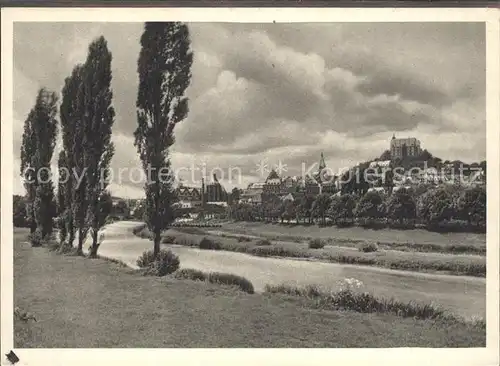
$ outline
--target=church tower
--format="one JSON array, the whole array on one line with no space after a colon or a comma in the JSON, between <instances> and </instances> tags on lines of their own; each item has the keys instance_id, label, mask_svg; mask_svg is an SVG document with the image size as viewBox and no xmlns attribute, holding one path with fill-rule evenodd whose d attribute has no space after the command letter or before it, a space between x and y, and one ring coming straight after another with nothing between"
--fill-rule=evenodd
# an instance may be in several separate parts
<instances>
[{"instance_id":1,"label":"church tower","mask_svg":"<svg viewBox=\"0 0 500 366\"><path fill-rule=\"evenodd\" d=\"M322 151L320 158L318 170L315 177L316 181L319 183L320 189L320 194L321 192L322 183L323 179L323 175L326 173L322 171L326 168L326 164L323 153Z\"/></svg>"},{"instance_id":2,"label":"church tower","mask_svg":"<svg viewBox=\"0 0 500 366\"><path fill-rule=\"evenodd\" d=\"M318 168L320 172L324 169L326 168L326 164L324 158L323 152L322 151L319 164L319 168Z\"/></svg>"}]
</instances>

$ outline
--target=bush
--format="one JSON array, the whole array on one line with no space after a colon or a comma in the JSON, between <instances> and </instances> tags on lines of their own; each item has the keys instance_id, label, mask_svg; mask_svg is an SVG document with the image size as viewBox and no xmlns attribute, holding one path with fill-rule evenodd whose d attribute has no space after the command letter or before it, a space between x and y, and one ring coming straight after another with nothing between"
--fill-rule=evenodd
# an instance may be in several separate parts
<instances>
[{"instance_id":1,"label":"bush","mask_svg":"<svg viewBox=\"0 0 500 366\"><path fill-rule=\"evenodd\" d=\"M250 294L254 294L254 287L250 281L243 277L232 274L225 273L213 272L208 273L193 269L182 269L177 271L174 278L181 279L188 279L198 281L206 281L212 283L238 287L243 291Z\"/></svg>"},{"instance_id":2,"label":"bush","mask_svg":"<svg viewBox=\"0 0 500 366\"><path fill-rule=\"evenodd\" d=\"M49 251L54 251L52 252L59 251L59 250L61 246L59 242L57 241L50 241L47 246L48 246Z\"/></svg>"},{"instance_id":3,"label":"bush","mask_svg":"<svg viewBox=\"0 0 500 366\"><path fill-rule=\"evenodd\" d=\"M367 253L370 252L374 252L378 251L378 247L377 243L373 242L364 242L366 243L361 243L358 247L359 251Z\"/></svg>"},{"instance_id":4,"label":"bush","mask_svg":"<svg viewBox=\"0 0 500 366\"><path fill-rule=\"evenodd\" d=\"M188 269L184 268L179 270L175 273L175 278L180 279L187 279L197 281L206 281L207 279L207 275L206 273L199 270L193 269Z\"/></svg>"},{"instance_id":5,"label":"bush","mask_svg":"<svg viewBox=\"0 0 500 366\"><path fill-rule=\"evenodd\" d=\"M180 262L178 256L169 250L160 250L156 259L154 258L152 250L148 250L143 253L141 257L137 261L137 265L141 268L147 269L145 273L149 275L162 276L175 272L179 268Z\"/></svg>"},{"instance_id":6,"label":"bush","mask_svg":"<svg viewBox=\"0 0 500 366\"><path fill-rule=\"evenodd\" d=\"M40 231L36 230L28 236L28 238L30 242L33 247L37 247L42 245L42 237Z\"/></svg>"},{"instance_id":7,"label":"bush","mask_svg":"<svg viewBox=\"0 0 500 366\"><path fill-rule=\"evenodd\" d=\"M316 298L321 295L321 291L319 286L313 285L307 285L303 287L299 287L291 286L285 284L277 285L271 285L265 284L265 292L270 293L280 293L289 295L294 296L301 296L309 298Z\"/></svg>"},{"instance_id":8,"label":"bush","mask_svg":"<svg viewBox=\"0 0 500 366\"><path fill-rule=\"evenodd\" d=\"M133 233L137 236L146 239L152 239L152 234L145 223L133 229Z\"/></svg>"},{"instance_id":9,"label":"bush","mask_svg":"<svg viewBox=\"0 0 500 366\"><path fill-rule=\"evenodd\" d=\"M267 239L262 239L258 241L257 241L256 245L259 246L268 246L272 245L271 241L270 241Z\"/></svg>"},{"instance_id":10,"label":"bush","mask_svg":"<svg viewBox=\"0 0 500 366\"><path fill-rule=\"evenodd\" d=\"M57 252L59 254L69 254L75 251L75 248L67 243L63 243L65 244L59 246Z\"/></svg>"},{"instance_id":11,"label":"bush","mask_svg":"<svg viewBox=\"0 0 500 366\"><path fill-rule=\"evenodd\" d=\"M349 288L344 288L339 291L330 293L322 291L316 286L297 287L285 285L273 286L266 285L265 292L272 293L281 293L293 296L302 296L310 299L314 299L314 306L322 309L341 310L348 310L365 313L392 313L404 317L411 317L419 319L450 319L454 316L446 313L443 309L432 304L422 304L414 302L405 303L392 299L388 299L378 298L367 292L359 292Z\"/></svg>"},{"instance_id":12,"label":"bush","mask_svg":"<svg viewBox=\"0 0 500 366\"><path fill-rule=\"evenodd\" d=\"M221 244L218 242L208 238L204 237L199 243L199 247L200 249L213 250L220 250L221 248Z\"/></svg>"},{"instance_id":13,"label":"bush","mask_svg":"<svg viewBox=\"0 0 500 366\"><path fill-rule=\"evenodd\" d=\"M311 239L308 244L309 248L314 249L319 249L324 248L325 244L324 240L323 240L319 238L314 238L316 239Z\"/></svg>"},{"instance_id":14,"label":"bush","mask_svg":"<svg viewBox=\"0 0 500 366\"><path fill-rule=\"evenodd\" d=\"M164 244L171 244L175 243L176 239L176 237L172 235L167 235L163 237L161 242Z\"/></svg>"},{"instance_id":15,"label":"bush","mask_svg":"<svg viewBox=\"0 0 500 366\"><path fill-rule=\"evenodd\" d=\"M249 238L244 236L240 236L237 238L238 242L249 242L252 240Z\"/></svg>"}]
</instances>

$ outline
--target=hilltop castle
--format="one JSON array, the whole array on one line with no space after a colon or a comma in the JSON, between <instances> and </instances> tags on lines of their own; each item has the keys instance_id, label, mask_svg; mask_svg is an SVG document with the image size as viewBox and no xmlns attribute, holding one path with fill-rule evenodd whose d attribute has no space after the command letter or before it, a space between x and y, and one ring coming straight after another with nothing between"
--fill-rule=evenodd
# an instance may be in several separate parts
<instances>
[{"instance_id":1,"label":"hilltop castle","mask_svg":"<svg viewBox=\"0 0 500 366\"><path fill-rule=\"evenodd\" d=\"M413 137L405 138L396 138L394 134L390 143L391 160L396 158L403 159L408 156L413 157L419 156L422 152L421 148L421 144L419 140Z\"/></svg>"}]
</instances>

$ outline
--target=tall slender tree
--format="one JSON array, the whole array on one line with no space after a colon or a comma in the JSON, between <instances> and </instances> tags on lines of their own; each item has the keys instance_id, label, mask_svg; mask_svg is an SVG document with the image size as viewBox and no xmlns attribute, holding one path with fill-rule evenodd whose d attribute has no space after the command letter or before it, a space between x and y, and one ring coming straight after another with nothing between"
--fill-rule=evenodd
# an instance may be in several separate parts
<instances>
[{"instance_id":1,"label":"tall slender tree","mask_svg":"<svg viewBox=\"0 0 500 366\"><path fill-rule=\"evenodd\" d=\"M51 162L55 146L55 140L57 132L57 122L56 118L57 108L57 98L55 93L51 92L42 87L38 92L35 104L26 121L21 152L21 170L29 180L26 182L27 186L27 194L30 205L30 216L36 223L36 235L32 237L32 245L36 246L41 244L39 239L44 239L52 233L52 220L55 215L54 198L54 194L51 171Z\"/></svg>"},{"instance_id":2,"label":"tall slender tree","mask_svg":"<svg viewBox=\"0 0 500 366\"><path fill-rule=\"evenodd\" d=\"M37 180L36 179L36 174L34 164L34 157L36 150L36 144L33 126L35 115L34 109L32 109L24 123L24 130L22 138L21 153L21 162L20 173L23 180L26 193L26 206L27 218L30 228L30 233L34 234L36 227L36 222L34 212L34 204Z\"/></svg>"},{"instance_id":3,"label":"tall slender tree","mask_svg":"<svg viewBox=\"0 0 500 366\"><path fill-rule=\"evenodd\" d=\"M92 238L92 243L89 256L96 257L98 246L98 232L103 221L101 216L107 211L100 207L102 203L107 201L101 199L108 185L109 166L114 152L114 146L111 140L112 127L114 122L115 113L112 103L113 94L111 88L112 73L111 68L112 55L108 48L106 39L101 36L92 42L89 47L88 56L83 71L83 83L84 117L84 132L82 144L84 148L83 155L83 162L86 169L85 174L86 187L85 191L86 213L86 222L90 227Z\"/></svg>"},{"instance_id":4,"label":"tall slender tree","mask_svg":"<svg viewBox=\"0 0 500 366\"><path fill-rule=\"evenodd\" d=\"M189 30L186 24L175 22L150 22L145 24L144 31L141 38L141 48L138 63L139 84L137 102L137 116L138 126L135 132L135 143L145 172L148 178L145 188L146 200L146 208L145 217L147 225L153 234L154 242L153 257L158 255L160 248L160 235L173 219L173 213L172 204L175 199L173 187L169 149L174 143L174 127L188 115L188 98L183 95L190 83L193 54L190 48Z\"/></svg>"},{"instance_id":5,"label":"tall slender tree","mask_svg":"<svg viewBox=\"0 0 500 366\"><path fill-rule=\"evenodd\" d=\"M80 133L84 131L77 126L82 123L82 104L79 98L79 93L82 81L82 65L78 65L74 67L71 75L65 79L65 84L62 90L62 100L60 108L60 120L61 126L63 147L65 154L65 163L67 170L70 175L66 178L66 182L64 186L65 204L64 221L68 237L67 246L72 248L75 237L75 215L76 211L75 200L75 194L77 189L78 179L83 172L83 164L77 165L77 162L82 161L81 156L83 152L80 145L83 138Z\"/></svg>"},{"instance_id":6,"label":"tall slender tree","mask_svg":"<svg viewBox=\"0 0 500 366\"><path fill-rule=\"evenodd\" d=\"M61 150L59 154L58 161L59 177L57 193L57 212L59 220L59 224L58 226L59 230L60 246L61 247L65 246L68 232L67 230L68 228L66 224L66 216L68 209L68 203L66 199L66 180L68 179L67 174L67 159L65 151Z\"/></svg>"},{"instance_id":7,"label":"tall slender tree","mask_svg":"<svg viewBox=\"0 0 500 366\"><path fill-rule=\"evenodd\" d=\"M45 238L53 232L53 219L55 216L54 188L51 173L51 163L56 142L57 128L57 122L56 118L57 112L57 97L55 93L42 88L39 93L35 107L37 118L36 116L35 130L37 146L37 151L35 155L37 171L40 179L37 185L35 203L35 216L37 223L37 228L41 233L41 237Z\"/></svg>"}]
</instances>

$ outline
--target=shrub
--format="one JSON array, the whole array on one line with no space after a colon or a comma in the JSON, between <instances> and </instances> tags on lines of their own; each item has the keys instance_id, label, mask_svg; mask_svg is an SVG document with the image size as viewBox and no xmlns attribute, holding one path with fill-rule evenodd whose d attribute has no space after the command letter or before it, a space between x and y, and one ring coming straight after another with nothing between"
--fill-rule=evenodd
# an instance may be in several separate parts
<instances>
[{"instance_id":1,"label":"shrub","mask_svg":"<svg viewBox=\"0 0 500 366\"><path fill-rule=\"evenodd\" d=\"M164 244L170 244L175 243L176 239L176 236L171 235L167 235L163 237L161 242Z\"/></svg>"},{"instance_id":2,"label":"shrub","mask_svg":"<svg viewBox=\"0 0 500 366\"><path fill-rule=\"evenodd\" d=\"M213 250L220 250L221 248L221 244L218 242L208 238L204 237L199 243L199 247L200 249Z\"/></svg>"},{"instance_id":3,"label":"shrub","mask_svg":"<svg viewBox=\"0 0 500 366\"><path fill-rule=\"evenodd\" d=\"M238 242L249 242L252 240L249 238L244 236L240 236L237 238Z\"/></svg>"},{"instance_id":4,"label":"shrub","mask_svg":"<svg viewBox=\"0 0 500 366\"><path fill-rule=\"evenodd\" d=\"M133 229L133 234L139 237L148 239L152 239L152 234L145 223L142 225L138 226Z\"/></svg>"},{"instance_id":5,"label":"shrub","mask_svg":"<svg viewBox=\"0 0 500 366\"><path fill-rule=\"evenodd\" d=\"M58 247L57 252L59 254L69 254L75 250L75 248L74 247L70 245L66 242Z\"/></svg>"},{"instance_id":6,"label":"shrub","mask_svg":"<svg viewBox=\"0 0 500 366\"><path fill-rule=\"evenodd\" d=\"M238 287L243 291L250 294L254 294L254 288L251 282L245 278L237 275L225 273L216 272L212 272L208 273L193 269L182 269L175 273L175 278L182 279L188 279L198 281L206 281L212 283Z\"/></svg>"},{"instance_id":7,"label":"shrub","mask_svg":"<svg viewBox=\"0 0 500 366\"><path fill-rule=\"evenodd\" d=\"M48 247L49 251L51 251L56 252L54 251L59 251L60 247L64 246L62 245L60 245L60 243L56 241L49 241L48 243Z\"/></svg>"},{"instance_id":8,"label":"shrub","mask_svg":"<svg viewBox=\"0 0 500 366\"><path fill-rule=\"evenodd\" d=\"M209 282L235 286L238 286L241 290L250 294L254 294L254 288L252 283L244 277L232 274L214 272L209 274L208 278Z\"/></svg>"},{"instance_id":9,"label":"shrub","mask_svg":"<svg viewBox=\"0 0 500 366\"><path fill-rule=\"evenodd\" d=\"M146 269L146 274L151 275L160 276L164 276L171 273L175 272L179 268L180 262L178 256L169 250L160 250L156 259L154 258L152 250L148 250L143 253L141 257L137 261L137 265L141 268Z\"/></svg>"},{"instance_id":10,"label":"shrub","mask_svg":"<svg viewBox=\"0 0 500 366\"><path fill-rule=\"evenodd\" d=\"M348 310L365 313L392 313L404 317L413 317L419 319L449 319L454 316L446 313L443 309L432 304L422 304L414 302L405 303L392 299L388 299L378 298L367 292L359 292L350 288L342 288L340 291L328 293L320 290L317 286L311 285L304 287L297 287L282 284L284 285L272 286L266 285L265 292L272 293L281 293L293 296L300 296L315 300L311 304L316 307L324 309L339 310Z\"/></svg>"},{"instance_id":11,"label":"shrub","mask_svg":"<svg viewBox=\"0 0 500 366\"><path fill-rule=\"evenodd\" d=\"M308 244L309 248L314 249L319 249L324 248L325 244L324 240L323 240L319 238L314 238L316 239L311 239Z\"/></svg>"},{"instance_id":12,"label":"shrub","mask_svg":"<svg viewBox=\"0 0 500 366\"><path fill-rule=\"evenodd\" d=\"M29 235L29 241L30 241L32 246L34 247L38 247L42 245L42 237L41 233L38 229Z\"/></svg>"},{"instance_id":13,"label":"shrub","mask_svg":"<svg viewBox=\"0 0 500 366\"><path fill-rule=\"evenodd\" d=\"M199 246L199 243L195 241L191 238L187 236L179 236L175 238L174 243L179 245L186 246L195 247Z\"/></svg>"},{"instance_id":14,"label":"shrub","mask_svg":"<svg viewBox=\"0 0 500 366\"><path fill-rule=\"evenodd\" d=\"M319 286L315 285L307 285L303 287L299 287L291 286L285 284L277 285L271 285L265 284L265 292L270 293L281 293L293 296L301 296L306 297L310 299L320 297L321 293Z\"/></svg>"},{"instance_id":15,"label":"shrub","mask_svg":"<svg viewBox=\"0 0 500 366\"><path fill-rule=\"evenodd\" d=\"M260 239L262 240L258 240L256 244L258 246L269 246L273 243L267 239Z\"/></svg>"},{"instance_id":16,"label":"shrub","mask_svg":"<svg viewBox=\"0 0 500 366\"><path fill-rule=\"evenodd\" d=\"M204 281L208 278L206 273L199 270L183 268L183 269L178 270L175 274L175 278L180 279L187 279L197 281Z\"/></svg>"},{"instance_id":17,"label":"shrub","mask_svg":"<svg viewBox=\"0 0 500 366\"><path fill-rule=\"evenodd\" d=\"M277 257L286 257L301 258L308 257L308 255L305 251L295 248L288 248L281 246L257 246L255 247L250 247L246 252L255 256L268 257L272 256Z\"/></svg>"},{"instance_id":18,"label":"shrub","mask_svg":"<svg viewBox=\"0 0 500 366\"><path fill-rule=\"evenodd\" d=\"M370 252L374 252L378 251L378 247L377 243L373 242L364 242L366 243L361 243L358 247L359 251L367 253Z\"/></svg>"}]
</instances>

